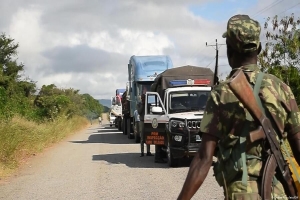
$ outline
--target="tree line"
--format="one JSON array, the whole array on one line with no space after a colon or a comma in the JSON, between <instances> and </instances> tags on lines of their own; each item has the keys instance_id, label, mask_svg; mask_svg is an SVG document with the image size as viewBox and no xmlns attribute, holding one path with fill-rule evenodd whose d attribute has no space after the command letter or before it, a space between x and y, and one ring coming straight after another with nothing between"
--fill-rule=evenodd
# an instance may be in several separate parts
<instances>
[{"instance_id":1,"label":"tree line","mask_svg":"<svg viewBox=\"0 0 300 200\"><path fill-rule=\"evenodd\" d=\"M56 84L44 85L40 88L37 88L36 82L27 77L23 77L24 71L24 64L17 62L17 51L19 44L15 43L13 38L8 37L4 32L0 36L0 120L10 120L16 115L38 122L52 121L59 117L71 118L76 115L83 116L91 119L100 116L104 110L104 108L98 101L88 94L80 94L78 90L71 88L66 89L57 87Z\"/></svg>"}]
</instances>

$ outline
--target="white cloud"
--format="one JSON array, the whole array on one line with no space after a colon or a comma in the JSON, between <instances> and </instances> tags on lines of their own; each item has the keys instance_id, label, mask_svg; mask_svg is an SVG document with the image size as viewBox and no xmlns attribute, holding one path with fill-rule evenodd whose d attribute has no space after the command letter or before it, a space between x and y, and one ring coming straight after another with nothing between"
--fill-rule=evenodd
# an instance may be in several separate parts
<instances>
[{"instance_id":1,"label":"white cloud","mask_svg":"<svg viewBox=\"0 0 300 200\"><path fill-rule=\"evenodd\" d=\"M10 37L14 38L16 43L19 43L18 54L20 59L19 60L25 64L25 69L34 69L38 68L41 64L46 64L47 62L39 53L48 48L42 44L43 31L40 25L40 21L41 11L34 9L19 9L16 13L12 18L11 24L10 24L8 33Z\"/></svg>"}]
</instances>

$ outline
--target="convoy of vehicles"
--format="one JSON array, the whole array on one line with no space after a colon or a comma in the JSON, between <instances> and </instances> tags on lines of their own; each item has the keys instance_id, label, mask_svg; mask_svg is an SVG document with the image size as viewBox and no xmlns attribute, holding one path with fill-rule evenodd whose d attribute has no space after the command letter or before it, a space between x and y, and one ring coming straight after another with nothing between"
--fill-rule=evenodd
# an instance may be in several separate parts
<instances>
[{"instance_id":1,"label":"convoy of vehicles","mask_svg":"<svg viewBox=\"0 0 300 200\"><path fill-rule=\"evenodd\" d=\"M159 154L166 159L170 167L176 166L183 157L192 157L197 151L201 142L201 136L199 130L206 103L215 80L214 73L208 68L193 66L185 66L173 68L172 62L169 56L132 56L129 61L128 68L128 81L126 85L126 89L116 89L116 96L112 98L111 110L109 115L110 117L110 126L114 125L131 139L134 138L135 142L139 142L140 138L138 128L139 115L137 113L137 105L140 101L141 94L146 94L145 105L145 115L144 119L145 137L144 139L147 144L154 145L159 149Z\"/></svg>"}]
</instances>

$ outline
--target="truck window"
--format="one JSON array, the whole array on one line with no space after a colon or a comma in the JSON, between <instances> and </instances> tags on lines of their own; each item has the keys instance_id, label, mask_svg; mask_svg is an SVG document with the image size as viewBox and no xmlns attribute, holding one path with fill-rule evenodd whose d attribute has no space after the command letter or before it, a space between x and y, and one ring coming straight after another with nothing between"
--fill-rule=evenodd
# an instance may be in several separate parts
<instances>
[{"instance_id":1,"label":"truck window","mask_svg":"<svg viewBox=\"0 0 300 200\"><path fill-rule=\"evenodd\" d=\"M145 94L147 91L150 91L150 89L152 82L141 82L137 83L137 95Z\"/></svg>"},{"instance_id":2,"label":"truck window","mask_svg":"<svg viewBox=\"0 0 300 200\"><path fill-rule=\"evenodd\" d=\"M114 117L116 116L112 113L110 113L110 117Z\"/></svg>"},{"instance_id":3,"label":"truck window","mask_svg":"<svg viewBox=\"0 0 300 200\"><path fill-rule=\"evenodd\" d=\"M148 95L147 103L148 101L147 108L147 114L153 114L149 111L151 111L151 108L155 106L155 107L159 106L157 107L162 107L162 105L161 105L159 100L157 96L155 95Z\"/></svg>"},{"instance_id":4,"label":"truck window","mask_svg":"<svg viewBox=\"0 0 300 200\"><path fill-rule=\"evenodd\" d=\"M204 110L207 100L210 95L210 91L178 91L174 92L169 93L169 112L170 114L175 113Z\"/></svg>"}]
</instances>

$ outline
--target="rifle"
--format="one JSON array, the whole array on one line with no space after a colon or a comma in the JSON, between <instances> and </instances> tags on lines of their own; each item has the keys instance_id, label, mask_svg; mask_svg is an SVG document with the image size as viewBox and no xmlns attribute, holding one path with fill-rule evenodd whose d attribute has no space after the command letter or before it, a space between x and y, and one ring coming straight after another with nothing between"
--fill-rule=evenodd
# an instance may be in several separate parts
<instances>
[{"instance_id":1,"label":"rifle","mask_svg":"<svg viewBox=\"0 0 300 200\"><path fill-rule=\"evenodd\" d=\"M296 191L289 167L281 151L279 143L276 137L276 134L269 119L265 115L262 111L258 104L260 100L257 101L254 95L253 90L248 81L242 70L237 70L229 80L228 84L230 88L235 95L245 107L251 115L261 126L256 131L252 132L249 136L250 141L252 142L259 139L266 139L270 147L267 160L264 166L264 172L261 185L261 193L262 199L266 200L271 199L271 188L273 176L274 176L277 168L278 174L286 194L290 197L296 197Z\"/></svg>"}]
</instances>

